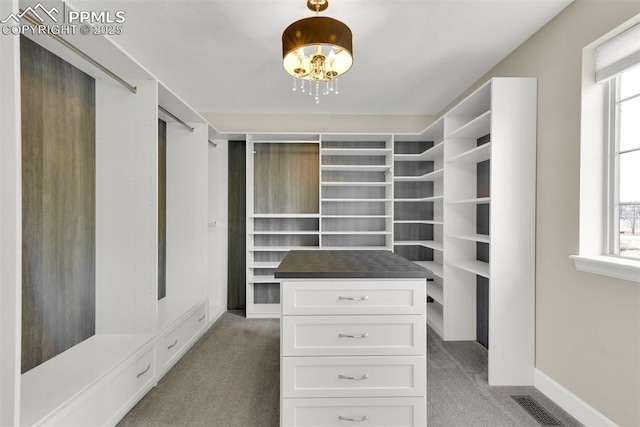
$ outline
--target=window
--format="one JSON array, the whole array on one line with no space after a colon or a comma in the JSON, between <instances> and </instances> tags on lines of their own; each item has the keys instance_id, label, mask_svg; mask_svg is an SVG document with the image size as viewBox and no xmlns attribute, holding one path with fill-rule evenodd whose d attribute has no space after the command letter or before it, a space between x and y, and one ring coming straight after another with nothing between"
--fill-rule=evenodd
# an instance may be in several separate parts
<instances>
[{"instance_id":1,"label":"window","mask_svg":"<svg viewBox=\"0 0 640 427\"><path fill-rule=\"evenodd\" d=\"M580 159L580 186L579 253L570 257L578 270L640 283L640 14L583 49L582 71Z\"/></svg>"},{"instance_id":2,"label":"window","mask_svg":"<svg viewBox=\"0 0 640 427\"><path fill-rule=\"evenodd\" d=\"M610 103L609 114L611 119L609 177L610 182L609 197L609 249L610 255L640 259L640 65L620 73L610 80Z\"/></svg>"}]
</instances>

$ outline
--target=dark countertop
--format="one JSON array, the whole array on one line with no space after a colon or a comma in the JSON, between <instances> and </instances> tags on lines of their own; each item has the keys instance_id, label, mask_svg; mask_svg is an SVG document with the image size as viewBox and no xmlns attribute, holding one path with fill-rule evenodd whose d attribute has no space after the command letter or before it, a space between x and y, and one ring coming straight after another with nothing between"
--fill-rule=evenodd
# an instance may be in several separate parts
<instances>
[{"instance_id":1,"label":"dark countertop","mask_svg":"<svg viewBox=\"0 0 640 427\"><path fill-rule=\"evenodd\" d=\"M288 253L275 271L275 278L317 278L321 279L328 278L427 278L430 272L426 269L390 251L378 250L296 250Z\"/></svg>"}]
</instances>

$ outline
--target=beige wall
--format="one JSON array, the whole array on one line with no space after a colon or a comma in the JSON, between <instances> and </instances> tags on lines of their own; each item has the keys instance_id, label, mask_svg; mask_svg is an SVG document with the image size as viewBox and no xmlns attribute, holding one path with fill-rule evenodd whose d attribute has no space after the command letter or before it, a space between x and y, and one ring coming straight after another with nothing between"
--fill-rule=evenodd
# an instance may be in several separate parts
<instances>
[{"instance_id":1,"label":"beige wall","mask_svg":"<svg viewBox=\"0 0 640 427\"><path fill-rule=\"evenodd\" d=\"M640 1L577 0L466 91L463 97L491 77L538 77L537 223L536 334L536 367L619 425L640 426L640 284L577 271L568 256L579 252L579 180L582 48L640 12Z\"/></svg>"}]
</instances>

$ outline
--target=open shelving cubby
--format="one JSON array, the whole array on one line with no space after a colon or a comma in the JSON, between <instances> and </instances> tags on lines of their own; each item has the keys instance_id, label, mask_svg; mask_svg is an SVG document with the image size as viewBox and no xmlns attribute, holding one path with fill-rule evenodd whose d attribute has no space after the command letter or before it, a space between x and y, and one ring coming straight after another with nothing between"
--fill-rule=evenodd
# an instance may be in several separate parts
<instances>
[{"instance_id":1,"label":"open shelving cubby","mask_svg":"<svg viewBox=\"0 0 640 427\"><path fill-rule=\"evenodd\" d=\"M247 162L248 180L251 184L247 192L247 266L246 311L247 317L279 317L280 308L279 282L274 279L274 271L289 250L317 249L320 245L319 146L319 135L265 135L255 134L247 137Z\"/></svg>"},{"instance_id":2,"label":"open shelving cubby","mask_svg":"<svg viewBox=\"0 0 640 427\"><path fill-rule=\"evenodd\" d=\"M383 135L321 135L321 248L326 249L391 249L392 214L391 210L393 181L392 176L392 137Z\"/></svg>"}]
</instances>

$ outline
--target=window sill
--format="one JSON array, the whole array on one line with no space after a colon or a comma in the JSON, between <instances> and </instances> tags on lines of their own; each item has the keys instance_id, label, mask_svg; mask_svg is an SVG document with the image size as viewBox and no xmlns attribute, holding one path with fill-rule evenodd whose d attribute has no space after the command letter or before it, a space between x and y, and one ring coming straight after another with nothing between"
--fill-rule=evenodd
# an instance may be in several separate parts
<instances>
[{"instance_id":1,"label":"window sill","mask_svg":"<svg viewBox=\"0 0 640 427\"><path fill-rule=\"evenodd\" d=\"M640 283L640 261L633 260L608 256L587 256L573 255L569 257L574 261L577 270L630 281Z\"/></svg>"}]
</instances>

